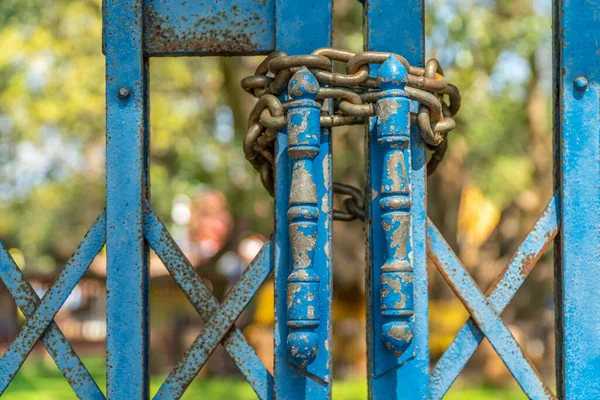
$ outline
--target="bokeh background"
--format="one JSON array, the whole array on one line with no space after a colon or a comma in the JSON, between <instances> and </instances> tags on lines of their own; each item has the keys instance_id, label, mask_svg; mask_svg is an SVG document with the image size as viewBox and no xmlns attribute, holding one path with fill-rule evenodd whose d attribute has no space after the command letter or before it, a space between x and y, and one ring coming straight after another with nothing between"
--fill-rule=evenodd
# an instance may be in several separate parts
<instances>
[{"instance_id":1,"label":"bokeh background","mask_svg":"<svg viewBox=\"0 0 600 400\"><path fill-rule=\"evenodd\" d=\"M552 194L551 78L552 70L551 0L426 0L427 56L439 58L449 80L462 90L463 102L445 159L429 181L429 214L482 289L486 290L517 247ZM0 239L42 296L105 204L104 59L101 50L101 0L2 0L0 8ZM156 58L151 60L151 159L152 205L189 258L220 299L232 286L272 231L273 203L242 154L241 144L253 98L242 91L238 82L255 69L263 57L213 58ZM365 237L361 222L334 223L334 373L338 382L334 387L334 399L366 398L364 281ZM204 325L158 259L152 253L151 326L152 342L151 367L154 391ZM551 249L533 272L502 316L549 384L554 385L553 268ZM105 254L103 250L57 316L57 322L102 386L105 381L104 365L105 325ZM448 399L523 399L503 363L485 341L453 388ZM40 345L34 351L5 395L9 399L67 399L75 396ZM430 268L430 341L432 362L439 358L467 317L467 313L434 268ZM253 399L253 394L223 350L218 349L185 397ZM266 365L272 368L273 288L269 280L237 323ZM359 186L364 183L363 132L362 128L334 128L334 180ZM335 0L335 47L362 51L362 6L357 0ZM0 290L0 348L6 348L25 320L3 286Z\"/></svg>"}]
</instances>

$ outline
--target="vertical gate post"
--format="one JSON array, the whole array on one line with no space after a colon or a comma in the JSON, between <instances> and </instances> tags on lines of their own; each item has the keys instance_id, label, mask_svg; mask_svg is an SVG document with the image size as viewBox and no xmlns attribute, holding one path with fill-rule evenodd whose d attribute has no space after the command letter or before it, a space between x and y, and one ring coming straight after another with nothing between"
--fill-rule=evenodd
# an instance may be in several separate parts
<instances>
[{"instance_id":1,"label":"vertical gate post","mask_svg":"<svg viewBox=\"0 0 600 400\"><path fill-rule=\"evenodd\" d=\"M148 250L143 237L143 207L148 191L147 139L148 135L147 62L143 54L142 23L142 0L106 0L104 7L104 37L106 61L106 114L107 245L107 399L148 399L148 290L149 280L147 264Z\"/></svg>"},{"instance_id":2,"label":"vertical gate post","mask_svg":"<svg viewBox=\"0 0 600 400\"><path fill-rule=\"evenodd\" d=\"M305 364L293 359L288 348L289 333L288 318L296 318L295 309L287 310L288 283L293 290L294 282L287 282L292 270L292 248L294 244L290 242L290 223L288 210L295 202L289 198L292 173L292 164L289 155L299 151L288 148L288 135L292 132L280 131L276 142L275 201L275 249L274 253L275 295L275 317L274 388L275 398L292 400L301 399L326 399L331 397L331 295L332 286L331 233L332 216L331 175L331 138L328 129L322 129L318 146L318 152L310 162L312 169L312 178L316 189L317 233L312 262L314 278L318 278L318 285L310 284L311 288L318 288L318 311L315 303L306 305L316 307L312 310L320 313L320 317L310 327L311 337L317 340L316 354L308 354L313 361ZM309 54L316 48L332 46L332 0L276 0L275 6L276 26L276 49L291 54ZM302 329L295 332L306 332Z\"/></svg>"},{"instance_id":3,"label":"vertical gate post","mask_svg":"<svg viewBox=\"0 0 600 400\"><path fill-rule=\"evenodd\" d=\"M388 140L399 142L408 141L398 131L403 125L395 124L395 128L379 120L384 116L379 110L377 118L371 120L367 134L367 191L370 195L367 213L367 338L369 397L373 399L428 399L429 363L428 332L428 302L426 256L426 180L424 144L416 127L410 129L410 143L405 151L398 151L399 144L391 145ZM394 0L365 0L366 49L373 51L387 51L403 55L411 65L423 66L424 48L423 0L410 0L400 3ZM390 283L396 284L408 301L397 309L389 310L384 308L390 301ZM391 230L397 233L396 238L405 235L402 240L408 247L406 257L401 247L396 244L393 238L388 244L385 237ZM395 122L402 123L408 116L408 110L397 111ZM403 186L401 180L401 160L407 163ZM392 130L392 136L385 138L386 132L379 132L380 129ZM399 89L397 82L391 82L389 89ZM398 181L397 185L390 184L395 173ZM404 232L401 227L408 223L411 228ZM413 291L412 305L408 299ZM413 283L409 284L411 272ZM380 71L385 75L391 71ZM401 97L393 97L399 102Z\"/></svg>"},{"instance_id":4,"label":"vertical gate post","mask_svg":"<svg viewBox=\"0 0 600 400\"><path fill-rule=\"evenodd\" d=\"M600 298L598 292L600 285L600 117L599 113L600 53L600 1L560 0L554 2L555 114L555 155L559 162L555 182L560 194L560 212L562 224L557 244L556 268L557 280L557 375L558 397L562 399L600 399L600 382L597 375L600 370Z\"/></svg>"}]
</instances>

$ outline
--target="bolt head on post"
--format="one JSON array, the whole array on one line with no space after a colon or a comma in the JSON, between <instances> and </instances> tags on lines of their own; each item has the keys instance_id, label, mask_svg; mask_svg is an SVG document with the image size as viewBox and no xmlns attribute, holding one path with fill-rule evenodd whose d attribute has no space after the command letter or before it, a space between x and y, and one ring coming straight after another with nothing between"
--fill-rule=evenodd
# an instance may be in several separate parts
<instances>
[{"instance_id":1,"label":"bolt head on post","mask_svg":"<svg viewBox=\"0 0 600 400\"><path fill-rule=\"evenodd\" d=\"M575 78L574 81L575 88L582 91L587 89L588 85L588 80L583 76L579 76Z\"/></svg>"},{"instance_id":2,"label":"bolt head on post","mask_svg":"<svg viewBox=\"0 0 600 400\"><path fill-rule=\"evenodd\" d=\"M129 88L125 86L123 86L118 88L117 95L119 98L119 99L123 100L129 98L131 92Z\"/></svg>"}]
</instances>

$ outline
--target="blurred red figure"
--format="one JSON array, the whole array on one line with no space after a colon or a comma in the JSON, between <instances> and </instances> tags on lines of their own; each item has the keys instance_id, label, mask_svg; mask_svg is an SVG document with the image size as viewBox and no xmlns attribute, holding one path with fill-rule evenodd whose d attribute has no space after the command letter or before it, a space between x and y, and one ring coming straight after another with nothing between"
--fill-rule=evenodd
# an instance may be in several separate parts
<instances>
[{"instance_id":1,"label":"blurred red figure","mask_svg":"<svg viewBox=\"0 0 600 400\"><path fill-rule=\"evenodd\" d=\"M234 221L232 216L227 207L227 202L226 198L222 192L216 190L212 190L203 194L192 203L191 212L191 219L189 225L189 238L191 243L190 260L194 265L199 265L212 257L224 247L232 231Z\"/></svg>"}]
</instances>

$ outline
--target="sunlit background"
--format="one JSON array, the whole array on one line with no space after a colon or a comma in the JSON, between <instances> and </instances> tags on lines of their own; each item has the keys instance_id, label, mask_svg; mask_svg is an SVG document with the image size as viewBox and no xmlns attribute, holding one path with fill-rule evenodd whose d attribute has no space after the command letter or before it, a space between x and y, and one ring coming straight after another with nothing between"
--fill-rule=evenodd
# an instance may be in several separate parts
<instances>
[{"instance_id":1,"label":"sunlit background","mask_svg":"<svg viewBox=\"0 0 600 400\"><path fill-rule=\"evenodd\" d=\"M492 284L552 194L551 75L551 0L428 0L426 10L427 56L439 58L449 80L462 90L463 100L446 157L429 182L429 214L484 291ZM101 0L5 0L0 2L0 238L41 297L105 204L104 59L101 50ZM235 282L270 234L273 226L273 203L242 153L242 138L254 99L241 90L239 81L252 73L262 57L242 58L157 58L151 60L151 159L152 205L195 267L220 299ZM334 223L334 376L334 399L362 399L366 397L366 365L364 295L364 232L361 222ZM154 254L151 258L151 368L154 391L203 327L202 321ZM546 254L502 316L549 384L554 383L553 284L552 254ZM98 381L104 386L105 306L105 255L102 251L55 319ZM511 376L486 340L452 389L449 399L522 399ZM67 399L75 397L43 348L38 345L6 393L7 399ZM432 363L439 358L467 317L466 311L434 268L430 268L430 340ZM219 347L184 398L255 398L226 354ZM268 280L237 323L264 363L272 369L273 283ZM334 180L363 186L363 129L356 127L334 129ZM357 0L335 0L335 47L362 51L362 6ZM4 287L0 289L0 347L5 349L25 321Z\"/></svg>"}]
</instances>

